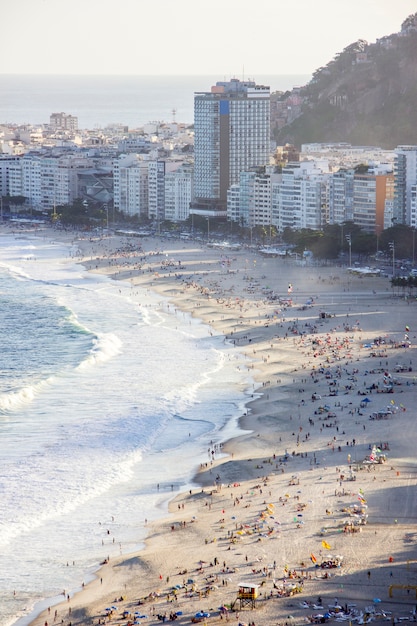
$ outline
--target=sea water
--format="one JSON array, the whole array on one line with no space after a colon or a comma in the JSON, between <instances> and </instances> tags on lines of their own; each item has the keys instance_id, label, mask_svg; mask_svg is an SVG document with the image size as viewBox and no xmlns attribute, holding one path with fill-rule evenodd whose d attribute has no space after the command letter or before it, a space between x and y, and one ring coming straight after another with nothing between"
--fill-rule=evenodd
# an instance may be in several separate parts
<instances>
[{"instance_id":1,"label":"sea water","mask_svg":"<svg viewBox=\"0 0 417 626\"><path fill-rule=\"evenodd\" d=\"M28 616L60 599L63 591L73 592L89 581L102 560L139 550L146 535L146 522L166 513L168 500L180 490L188 488L200 463L210 462L211 442L218 443L238 433L237 420L242 413L250 384L242 355L202 323L173 308L163 298L124 282L91 273L75 262L77 241L68 246L38 234L0 234L0 503L0 626L28 623Z\"/></svg>"},{"instance_id":2,"label":"sea water","mask_svg":"<svg viewBox=\"0 0 417 626\"><path fill-rule=\"evenodd\" d=\"M211 87L218 81L231 79L224 76L173 76L135 76L29 75L10 75L2 74L0 78L0 123L34 124L48 124L51 113L63 111L78 117L78 125L80 129L88 129L101 128L111 124L123 124L135 129L151 121L193 123L194 115L194 93L200 91L210 91ZM308 75L266 75L253 78L256 83L270 86L271 91L286 91L298 86L306 85L312 77Z\"/></svg>"}]
</instances>

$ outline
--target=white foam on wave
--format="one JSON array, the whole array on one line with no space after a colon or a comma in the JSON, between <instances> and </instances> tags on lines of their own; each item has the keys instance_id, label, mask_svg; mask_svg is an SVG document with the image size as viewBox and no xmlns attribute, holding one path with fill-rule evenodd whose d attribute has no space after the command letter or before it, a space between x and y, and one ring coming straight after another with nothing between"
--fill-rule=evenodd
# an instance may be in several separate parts
<instances>
[{"instance_id":1,"label":"white foam on wave","mask_svg":"<svg viewBox=\"0 0 417 626\"><path fill-rule=\"evenodd\" d=\"M89 447L87 458L81 447L77 455L75 448L82 446L82 440L88 440L85 425L81 425L77 444L59 446L59 452L51 455L46 452L21 459L18 469L15 467L6 484L1 484L3 514L0 520L0 547L3 548L14 543L20 535L30 533L51 521L69 518L77 509L86 503L105 494L116 485L127 482L133 476L133 467L142 461L142 449L120 451L117 455L111 454L102 447L97 446L95 450ZM72 428L71 435L73 440L78 438ZM17 498L19 502L19 510L14 506ZM101 474L97 481L97 472Z\"/></svg>"},{"instance_id":2,"label":"white foam on wave","mask_svg":"<svg viewBox=\"0 0 417 626\"><path fill-rule=\"evenodd\" d=\"M51 376L46 379L39 382L33 385L29 385L22 388L17 391L0 394L0 414L6 414L15 412L32 403L37 396L50 384L54 381L54 376Z\"/></svg>"},{"instance_id":3,"label":"white foam on wave","mask_svg":"<svg viewBox=\"0 0 417 626\"><path fill-rule=\"evenodd\" d=\"M118 336L113 333L109 333L105 334L99 334L93 341L93 346L87 357L79 364L77 369L85 369L89 367L92 367L105 362L117 355L121 353L122 343Z\"/></svg>"},{"instance_id":4,"label":"white foam on wave","mask_svg":"<svg viewBox=\"0 0 417 626\"><path fill-rule=\"evenodd\" d=\"M0 262L0 267L4 268L6 270L12 275L14 276L16 280L22 279L26 279L30 278L29 274L28 274L20 267L6 263L2 262Z\"/></svg>"}]
</instances>

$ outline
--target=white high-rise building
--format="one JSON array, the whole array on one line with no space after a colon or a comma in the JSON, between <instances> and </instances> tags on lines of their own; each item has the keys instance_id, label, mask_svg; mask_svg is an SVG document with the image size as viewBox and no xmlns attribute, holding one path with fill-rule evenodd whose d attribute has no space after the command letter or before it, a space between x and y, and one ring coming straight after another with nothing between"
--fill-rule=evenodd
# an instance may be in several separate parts
<instances>
[{"instance_id":1,"label":"white high-rise building","mask_svg":"<svg viewBox=\"0 0 417 626\"><path fill-rule=\"evenodd\" d=\"M114 170L113 174L114 186L114 207L118 210L130 216L148 215L148 162L142 160L141 156L136 154L131 154L127 155L122 155L114 161Z\"/></svg>"},{"instance_id":2,"label":"white high-rise building","mask_svg":"<svg viewBox=\"0 0 417 626\"><path fill-rule=\"evenodd\" d=\"M237 223L241 226L244 225L244 219L241 215L240 208L240 184L235 184L230 187L227 194L227 217L228 221Z\"/></svg>"},{"instance_id":3,"label":"white high-rise building","mask_svg":"<svg viewBox=\"0 0 417 626\"><path fill-rule=\"evenodd\" d=\"M274 213L273 222L281 232L287 227L294 229L308 228L313 229L321 228L323 224L323 214L326 203L329 174L326 162L302 161L304 162L290 163L282 169L282 180L277 191L279 199L274 196Z\"/></svg>"},{"instance_id":4,"label":"white high-rise building","mask_svg":"<svg viewBox=\"0 0 417 626\"><path fill-rule=\"evenodd\" d=\"M10 194L10 172L14 165L19 163L20 157L15 155L3 154L0 153L0 196L4 197Z\"/></svg>"},{"instance_id":5,"label":"white high-rise building","mask_svg":"<svg viewBox=\"0 0 417 626\"><path fill-rule=\"evenodd\" d=\"M276 181L280 176L267 171L263 168L249 172L242 172L240 176L240 222L249 227L260 226L270 226L272 223L272 211L271 196L272 182Z\"/></svg>"},{"instance_id":6,"label":"white high-rise building","mask_svg":"<svg viewBox=\"0 0 417 626\"><path fill-rule=\"evenodd\" d=\"M172 220L173 218L166 215L166 202L165 198L166 182L166 176L172 172L176 172L185 161L178 159L174 160L148 160L148 217L156 221L158 227L165 219ZM186 219L189 213L189 206L187 212ZM176 217L173 221L177 221Z\"/></svg>"},{"instance_id":7,"label":"white high-rise building","mask_svg":"<svg viewBox=\"0 0 417 626\"><path fill-rule=\"evenodd\" d=\"M162 160L148 161L148 218L156 220L159 225L165 218L165 182L166 162Z\"/></svg>"},{"instance_id":8,"label":"white high-rise building","mask_svg":"<svg viewBox=\"0 0 417 626\"><path fill-rule=\"evenodd\" d=\"M190 211L190 206L193 196L193 166L188 163L184 163L174 171L166 173L165 178L165 219L175 222L184 221L189 217Z\"/></svg>"},{"instance_id":9,"label":"white high-rise building","mask_svg":"<svg viewBox=\"0 0 417 626\"><path fill-rule=\"evenodd\" d=\"M394 212L393 219L394 223L401 223L411 225L412 217L412 192L413 188L417 183L417 146L413 145L408 146L402 145L395 148L394 165L395 184L394 193Z\"/></svg>"},{"instance_id":10,"label":"white high-rise building","mask_svg":"<svg viewBox=\"0 0 417 626\"><path fill-rule=\"evenodd\" d=\"M270 148L270 87L260 86L251 81L241 81L233 78L230 82L217 82L210 92L196 93L194 99L194 152L195 160L194 185L195 201L191 209L193 213L212 216L226 216L227 198L228 189L239 182L239 176L242 171L247 171L255 167L268 165Z\"/></svg>"},{"instance_id":11,"label":"white high-rise building","mask_svg":"<svg viewBox=\"0 0 417 626\"><path fill-rule=\"evenodd\" d=\"M329 180L329 223L334 224L343 224L344 222L353 220L353 191L354 169L346 169L343 168L333 173Z\"/></svg>"}]
</instances>

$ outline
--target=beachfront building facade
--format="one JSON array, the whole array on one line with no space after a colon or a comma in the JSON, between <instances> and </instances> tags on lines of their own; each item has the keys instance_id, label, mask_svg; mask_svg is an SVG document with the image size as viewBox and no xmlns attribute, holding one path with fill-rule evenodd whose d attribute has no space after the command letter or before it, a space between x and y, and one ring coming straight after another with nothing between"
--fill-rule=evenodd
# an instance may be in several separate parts
<instances>
[{"instance_id":1,"label":"beachfront building facade","mask_svg":"<svg viewBox=\"0 0 417 626\"><path fill-rule=\"evenodd\" d=\"M227 220L233 223L233 222L243 227L243 220L240 213L240 184L234 184L228 189L227 198Z\"/></svg>"},{"instance_id":2,"label":"beachfront building facade","mask_svg":"<svg viewBox=\"0 0 417 626\"><path fill-rule=\"evenodd\" d=\"M155 221L158 231L161 224L164 220L180 221L188 218L190 209L189 205L192 200L192 193L193 185L189 186L189 180L190 172L193 172L193 168L180 157L174 157L164 160L148 160L148 218ZM175 202L171 194L168 198L166 192L172 192L173 188L176 190L176 197ZM183 198L188 197L188 206L183 206ZM180 219L179 215L186 216ZM178 178L174 175L178 172Z\"/></svg>"},{"instance_id":3,"label":"beachfront building facade","mask_svg":"<svg viewBox=\"0 0 417 626\"><path fill-rule=\"evenodd\" d=\"M133 216L148 215L148 162L144 161L142 155L134 154L122 155L114 160L113 171L114 199L114 208L128 216Z\"/></svg>"},{"instance_id":4,"label":"beachfront building facade","mask_svg":"<svg viewBox=\"0 0 417 626\"><path fill-rule=\"evenodd\" d=\"M411 186L410 201L410 221L409 225L414 229L416 229L417 227L417 185L413 185Z\"/></svg>"},{"instance_id":5,"label":"beachfront building facade","mask_svg":"<svg viewBox=\"0 0 417 626\"><path fill-rule=\"evenodd\" d=\"M56 207L71 204L77 199L93 200L93 196L98 196L98 188L97 181L94 189L90 187L94 192L92 198L84 195L81 179L87 169L107 179L105 186L108 191L108 198L112 199L113 187L111 161L93 157L74 155L54 156L28 153L11 163L9 170L9 196L23 196L26 200L26 204L32 209L44 211L53 211Z\"/></svg>"},{"instance_id":6,"label":"beachfront building facade","mask_svg":"<svg viewBox=\"0 0 417 626\"><path fill-rule=\"evenodd\" d=\"M255 168L250 171L241 172L238 184L231 187L228 194L227 213L228 220L250 228L257 226L275 226L280 233L287 227L294 229L304 228L317 229L322 227L326 220L328 204L328 189L329 175L324 164L318 164L312 161L307 161L302 163L291 163L284 167L281 174L272 167Z\"/></svg>"},{"instance_id":7,"label":"beachfront building facade","mask_svg":"<svg viewBox=\"0 0 417 626\"><path fill-rule=\"evenodd\" d=\"M165 219L174 222L186 221L189 217L190 213L190 208L193 198L194 171L191 163L183 163L174 170L168 172L165 176Z\"/></svg>"},{"instance_id":8,"label":"beachfront building facade","mask_svg":"<svg viewBox=\"0 0 417 626\"><path fill-rule=\"evenodd\" d=\"M148 162L148 217L156 221L158 225L165 219L165 182L166 162L163 160L152 160Z\"/></svg>"},{"instance_id":9,"label":"beachfront building facade","mask_svg":"<svg viewBox=\"0 0 417 626\"><path fill-rule=\"evenodd\" d=\"M54 177L51 178L51 163L47 162L43 167L43 160L40 156L28 154L23 156L12 165L10 172L9 188L11 196L21 196L25 197L30 207L36 209L53 208L54 196L53 192L54 186ZM49 181L43 181L45 174ZM51 190L48 194L48 186Z\"/></svg>"},{"instance_id":10,"label":"beachfront building facade","mask_svg":"<svg viewBox=\"0 0 417 626\"><path fill-rule=\"evenodd\" d=\"M273 195L273 223L281 233L285 228L298 229L306 228L313 229L320 229L324 224L325 220L324 215L328 202L328 186L329 176L327 162L304 161L304 162L289 163L286 167L282 167L282 178L280 183L276 183L276 188Z\"/></svg>"},{"instance_id":11,"label":"beachfront building facade","mask_svg":"<svg viewBox=\"0 0 417 626\"><path fill-rule=\"evenodd\" d=\"M20 157L16 155L2 154L0 152L0 197L10 195L10 184L11 172L14 165L20 161Z\"/></svg>"},{"instance_id":12,"label":"beachfront building facade","mask_svg":"<svg viewBox=\"0 0 417 626\"><path fill-rule=\"evenodd\" d=\"M347 221L353 221L353 192L354 170L342 168L334 173L329 177L329 201L328 205L329 223L334 224L342 224Z\"/></svg>"},{"instance_id":13,"label":"beachfront building facade","mask_svg":"<svg viewBox=\"0 0 417 626\"><path fill-rule=\"evenodd\" d=\"M390 173L384 173L372 170L362 173L355 173L354 177L353 194L353 222L369 233L379 233L383 229L384 221L385 207L387 199L392 199L393 189L393 175Z\"/></svg>"},{"instance_id":14,"label":"beachfront building facade","mask_svg":"<svg viewBox=\"0 0 417 626\"><path fill-rule=\"evenodd\" d=\"M408 146L403 145L397 147L394 152L394 175L395 179L394 196L393 223L401 223L411 225L412 219L412 206L413 188L417 183L417 146L412 145Z\"/></svg>"},{"instance_id":15,"label":"beachfront building facade","mask_svg":"<svg viewBox=\"0 0 417 626\"><path fill-rule=\"evenodd\" d=\"M275 171L275 167L269 167L255 168L250 171L240 172L239 183L230 187L227 198L227 217L228 221L236 223L243 227L252 228L256 226L268 227L275 224L273 217L273 211L272 196L274 185L281 180L281 175Z\"/></svg>"},{"instance_id":16,"label":"beachfront building facade","mask_svg":"<svg viewBox=\"0 0 417 626\"><path fill-rule=\"evenodd\" d=\"M243 81L233 79L227 82L218 82L207 92L196 93L194 99L194 187L195 199L190 210L195 214L226 217L227 211L227 194L230 187L239 182L240 173L255 167L268 165L270 157L270 87L261 86L252 81Z\"/></svg>"}]
</instances>

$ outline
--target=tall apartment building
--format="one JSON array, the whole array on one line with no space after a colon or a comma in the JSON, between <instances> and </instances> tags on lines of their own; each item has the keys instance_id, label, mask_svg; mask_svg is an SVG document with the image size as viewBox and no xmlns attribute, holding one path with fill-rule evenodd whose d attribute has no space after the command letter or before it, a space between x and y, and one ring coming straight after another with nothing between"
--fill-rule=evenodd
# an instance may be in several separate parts
<instances>
[{"instance_id":1,"label":"tall apartment building","mask_svg":"<svg viewBox=\"0 0 417 626\"><path fill-rule=\"evenodd\" d=\"M227 220L231 222L235 222L241 226L244 225L244 219L241 215L240 206L240 184L234 184L228 189L227 196Z\"/></svg>"},{"instance_id":2,"label":"tall apartment building","mask_svg":"<svg viewBox=\"0 0 417 626\"><path fill-rule=\"evenodd\" d=\"M142 159L141 155L133 154L122 155L114 161L113 179L114 183L114 207L129 216L148 216L148 163Z\"/></svg>"},{"instance_id":3,"label":"tall apartment building","mask_svg":"<svg viewBox=\"0 0 417 626\"><path fill-rule=\"evenodd\" d=\"M156 220L159 225L165 218L165 182L166 162L162 160L148 161L148 218Z\"/></svg>"},{"instance_id":4,"label":"tall apartment building","mask_svg":"<svg viewBox=\"0 0 417 626\"><path fill-rule=\"evenodd\" d=\"M166 200L165 196L166 190L166 177L172 172L176 172L184 162L182 158L161 160L148 160L148 217L156 221L158 225L166 219L173 219L166 214ZM189 205L187 209L186 219L189 213ZM169 212L172 213L172 206L170 206ZM172 221L178 221L177 217ZM180 210L182 215L184 210Z\"/></svg>"},{"instance_id":5,"label":"tall apartment building","mask_svg":"<svg viewBox=\"0 0 417 626\"><path fill-rule=\"evenodd\" d=\"M394 152L394 173L395 179L394 196L393 219L394 223L401 223L411 225L411 212L412 208L413 188L417 183L417 146L407 146L403 145L396 148Z\"/></svg>"},{"instance_id":6,"label":"tall apartment building","mask_svg":"<svg viewBox=\"0 0 417 626\"><path fill-rule=\"evenodd\" d=\"M193 179L194 173L192 164L184 163L174 171L167 172L165 176L165 219L175 222L185 221L190 216L190 207L193 197Z\"/></svg>"},{"instance_id":7,"label":"tall apartment building","mask_svg":"<svg viewBox=\"0 0 417 626\"><path fill-rule=\"evenodd\" d=\"M416 230L417 226L417 185L413 185L411 188L410 209L410 221L409 225Z\"/></svg>"},{"instance_id":8,"label":"tall apartment building","mask_svg":"<svg viewBox=\"0 0 417 626\"><path fill-rule=\"evenodd\" d=\"M379 233L383 230L384 222L385 204L388 197L389 200L392 193L392 188L393 174L379 173L371 170L366 173L356 173L354 177L353 196L353 204L354 208L353 217L353 222L369 233Z\"/></svg>"},{"instance_id":9,"label":"tall apartment building","mask_svg":"<svg viewBox=\"0 0 417 626\"><path fill-rule=\"evenodd\" d=\"M294 229L308 228L313 229L321 228L324 223L324 213L327 202L327 191L329 176L327 162L303 161L305 162L290 163L282 169L282 179L273 195L274 203L274 223L281 232L287 227Z\"/></svg>"},{"instance_id":10,"label":"tall apartment building","mask_svg":"<svg viewBox=\"0 0 417 626\"><path fill-rule=\"evenodd\" d=\"M211 216L226 216L227 198L228 189L239 182L240 172L249 170L254 167L267 165L269 161L270 143L270 87L260 86L251 81L241 81L233 78L230 82L217 82L210 92L196 93L194 99L194 186L195 200L191 208L192 213Z\"/></svg>"},{"instance_id":11,"label":"tall apartment building","mask_svg":"<svg viewBox=\"0 0 417 626\"><path fill-rule=\"evenodd\" d=\"M248 172L241 172L240 176L238 206L238 219L232 220L235 209L233 187L229 190L228 199L228 219L232 221L237 221L240 225L244 225L250 228L257 226L270 226L272 223L272 210L271 195L272 183L281 178L280 175L267 171L269 168L258 168Z\"/></svg>"},{"instance_id":12,"label":"tall apartment building","mask_svg":"<svg viewBox=\"0 0 417 626\"><path fill-rule=\"evenodd\" d=\"M15 155L3 154L0 153L0 196L4 197L5 196L10 195L10 171L14 164L19 163L20 157Z\"/></svg>"},{"instance_id":13,"label":"tall apartment building","mask_svg":"<svg viewBox=\"0 0 417 626\"><path fill-rule=\"evenodd\" d=\"M341 169L333 173L329 180L329 223L334 224L342 224L347 221L353 221L353 189L354 171L352 168L348 169L341 168Z\"/></svg>"}]
</instances>

